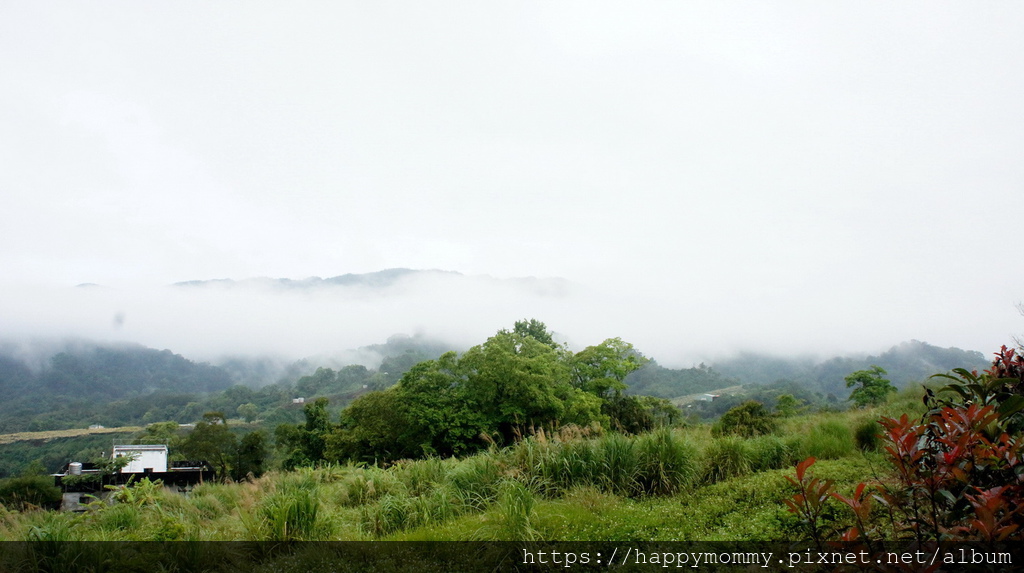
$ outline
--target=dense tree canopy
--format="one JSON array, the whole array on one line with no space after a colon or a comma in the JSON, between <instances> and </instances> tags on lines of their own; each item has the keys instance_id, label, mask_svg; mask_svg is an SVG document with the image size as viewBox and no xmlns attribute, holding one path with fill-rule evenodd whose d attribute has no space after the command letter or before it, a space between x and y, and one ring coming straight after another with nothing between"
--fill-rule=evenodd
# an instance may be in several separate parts
<instances>
[{"instance_id":1,"label":"dense tree canopy","mask_svg":"<svg viewBox=\"0 0 1024 573\"><path fill-rule=\"evenodd\" d=\"M887 394L898 391L888 380L882 377L888 372L879 366L873 366L868 370L859 370L848 375L844 378L847 387L855 387L850 396L850 400L854 402L858 407L881 404L885 401Z\"/></svg>"},{"instance_id":2,"label":"dense tree canopy","mask_svg":"<svg viewBox=\"0 0 1024 573\"><path fill-rule=\"evenodd\" d=\"M372 462L430 455L450 456L468 453L493 443L508 444L541 429L550 430L569 423L584 426L595 424L622 429L645 429L650 427L651 416L635 412L654 405L645 403L623 404L623 400L636 400L621 396L624 378L645 360L621 339L610 339L575 354L555 341L543 322L519 320L511 331L503 330L460 356L453 351L415 365L391 388L362 395L343 411L340 424L325 432L321 421L315 424L324 443L323 458L333 460L352 459ZM279 429L279 438L288 443L301 443L312 430L308 421L306 428ZM315 451L303 452L309 462L317 459ZM631 418L625 425L614 418L621 414ZM608 407L609 400L617 400L617 407Z\"/></svg>"}]
</instances>

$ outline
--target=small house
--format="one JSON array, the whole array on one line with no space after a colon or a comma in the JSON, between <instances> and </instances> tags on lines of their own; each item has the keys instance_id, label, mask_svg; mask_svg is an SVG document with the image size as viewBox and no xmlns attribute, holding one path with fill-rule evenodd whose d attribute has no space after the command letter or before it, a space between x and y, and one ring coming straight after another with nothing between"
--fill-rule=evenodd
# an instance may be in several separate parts
<instances>
[{"instance_id":1,"label":"small house","mask_svg":"<svg viewBox=\"0 0 1024 573\"><path fill-rule=\"evenodd\" d=\"M61 489L63 496L61 509L67 511L82 511L87 509L86 505L98 498L106 498L111 491L105 486L122 486L144 478L154 481L159 480L165 488L180 493L187 493L196 485L215 478L215 471L206 461L169 461L168 447L164 444L143 445L114 445L111 459L128 458L128 462L117 471L101 468L94 463L71 462L64 466L61 471L53 475L57 487Z\"/></svg>"}]
</instances>

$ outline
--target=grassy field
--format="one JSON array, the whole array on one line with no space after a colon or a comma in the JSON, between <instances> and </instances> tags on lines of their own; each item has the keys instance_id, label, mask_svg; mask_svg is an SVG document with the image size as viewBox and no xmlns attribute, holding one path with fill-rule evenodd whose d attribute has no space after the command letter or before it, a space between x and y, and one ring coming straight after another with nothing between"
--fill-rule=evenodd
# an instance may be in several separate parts
<instances>
[{"instance_id":1,"label":"grassy field","mask_svg":"<svg viewBox=\"0 0 1024 573\"><path fill-rule=\"evenodd\" d=\"M707 425L663 430L632 437L613 433L584 437L567 429L558 435L537 434L515 445L460 459L409 460L387 467L336 465L267 474L250 482L200 485L186 497L143 482L120 493L121 504L98 504L86 514L0 510L0 540L48 539L101 540L620 540L784 540L802 537L800 520L786 510L783 500L793 495L794 488L786 479L796 462L812 455L819 459L815 472L836 482L838 491L849 494L858 482L882 476L890 470L878 453L857 448L857 428L892 410L914 411L920 406L896 400L879 409L805 415L784 419L777 434L747 438L732 436L713 437ZM849 525L851 519L836 502L827 516L834 531Z\"/></svg>"},{"instance_id":2,"label":"grassy field","mask_svg":"<svg viewBox=\"0 0 1024 573\"><path fill-rule=\"evenodd\" d=\"M107 434L130 433L139 432L143 428L136 426L123 426L125 427L102 428L78 429L32 432L22 432L6 434L0 434L0 445L5 444L10 444L23 441L48 441L54 439L76 437L91 435Z\"/></svg>"}]
</instances>

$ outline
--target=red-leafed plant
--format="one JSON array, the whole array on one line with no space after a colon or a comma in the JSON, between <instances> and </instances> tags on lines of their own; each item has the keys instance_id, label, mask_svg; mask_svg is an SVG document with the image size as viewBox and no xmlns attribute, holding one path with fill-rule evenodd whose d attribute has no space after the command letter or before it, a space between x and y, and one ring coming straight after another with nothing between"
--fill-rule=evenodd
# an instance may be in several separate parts
<instances>
[{"instance_id":1,"label":"red-leafed plant","mask_svg":"<svg viewBox=\"0 0 1024 573\"><path fill-rule=\"evenodd\" d=\"M796 478L786 476L787 480L798 488L798 492L788 499L783 500L791 512L799 516L802 524L806 527L812 539L820 547L823 537L823 533L819 525L821 514L824 509L824 504L828 497L833 484L831 480L822 481L808 474L807 469L816 462L815 457L809 457L796 465Z\"/></svg>"},{"instance_id":2,"label":"red-leafed plant","mask_svg":"<svg viewBox=\"0 0 1024 573\"><path fill-rule=\"evenodd\" d=\"M841 536L844 541L868 541L878 532L871 519L873 499L888 513L894 539L911 538L918 542L930 540L978 540L987 541L1024 540L1024 465L1020 456L1024 443L1024 358L1004 346L997 354L992 367L983 374L957 369L951 374L936 375L954 381L936 394L928 389L924 399L930 409L920 422L911 421L906 414L899 418L882 418L884 450L893 466L893 478L873 484L874 494L862 482L851 499L829 491L830 483L822 484L805 472L814 461L811 457L797 465L797 480L788 477L801 491L785 503L806 522L813 516L812 538L819 543L820 527L816 521L821 512L813 513L796 502L806 500L811 484L817 487L809 494L820 502L830 494L853 511L856 524Z\"/></svg>"}]
</instances>

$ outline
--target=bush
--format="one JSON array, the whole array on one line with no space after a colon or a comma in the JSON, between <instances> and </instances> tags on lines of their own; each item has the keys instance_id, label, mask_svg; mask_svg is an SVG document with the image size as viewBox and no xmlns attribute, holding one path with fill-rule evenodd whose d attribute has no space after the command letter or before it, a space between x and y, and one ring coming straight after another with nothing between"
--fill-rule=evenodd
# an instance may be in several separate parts
<instances>
[{"instance_id":1,"label":"bush","mask_svg":"<svg viewBox=\"0 0 1024 573\"><path fill-rule=\"evenodd\" d=\"M48 508L60 503L62 496L60 490L53 484L53 478L45 476L24 476L26 477L9 478L0 480L0 504L10 508L24 510L33 507Z\"/></svg>"},{"instance_id":2,"label":"bush","mask_svg":"<svg viewBox=\"0 0 1024 573\"><path fill-rule=\"evenodd\" d=\"M749 437L768 434L775 432L777 428L777 420L761 402L750 400L727 411L712 427L713 436L734 435Z\"/></svg>"},{"instance_id":3,"label":"bush","mask_svg":"<svg viewBox=\"0 0 1024 573\"><path fill-rule=\"evenodd\" d=\"M883 429L877 421L873 420L866 420L856 426L854 433L854 438L857 446L861 451L868 452L878 451L881 442L880 436Z\"/></svg>"}]
</instances>

